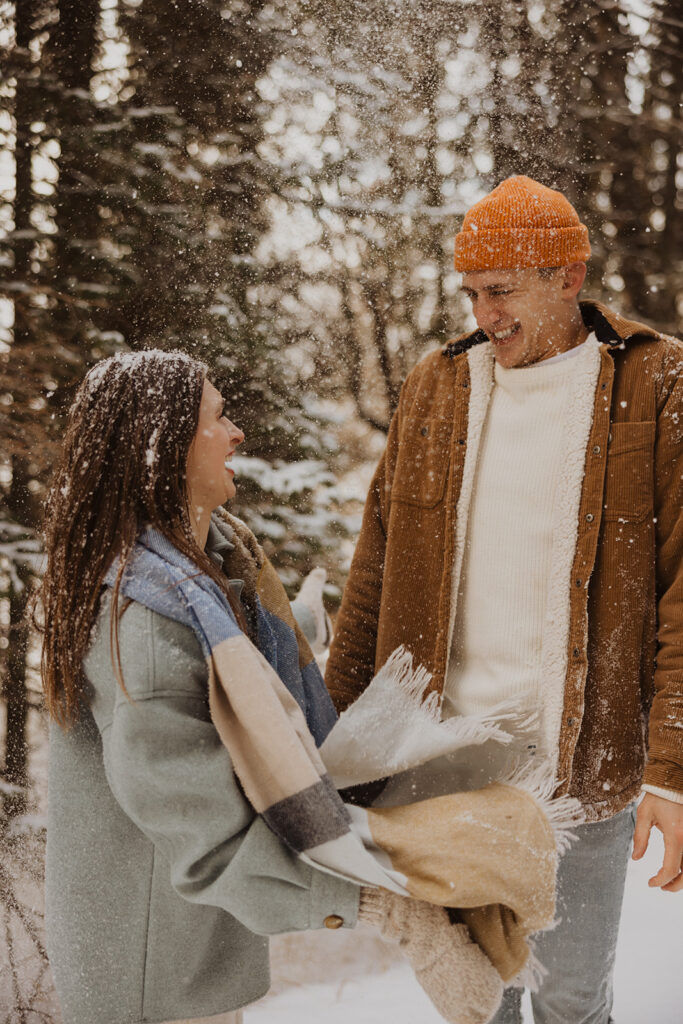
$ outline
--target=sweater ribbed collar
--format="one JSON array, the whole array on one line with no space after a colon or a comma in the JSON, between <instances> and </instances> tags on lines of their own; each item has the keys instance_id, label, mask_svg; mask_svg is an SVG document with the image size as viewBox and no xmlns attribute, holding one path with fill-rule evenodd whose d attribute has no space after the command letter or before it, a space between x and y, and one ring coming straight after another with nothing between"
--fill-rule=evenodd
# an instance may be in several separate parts
<instances>
[{"instance_id":1,"label":"sweater ribbed collar","mask_svg":"<svg viewBox=\"0 0 683 1024\"><path fill-rule=\"evenodd\" d=\"M498 362L494 362L494 379L496 384L507 391L517 393L546 390L564 386L576 372L580 372L583 365L590 357L591 348L599 344L595 335L592 331L586 341L572 349L555 357L525 366L509 368L502 367Z\"/></svg>"}]
</instances>

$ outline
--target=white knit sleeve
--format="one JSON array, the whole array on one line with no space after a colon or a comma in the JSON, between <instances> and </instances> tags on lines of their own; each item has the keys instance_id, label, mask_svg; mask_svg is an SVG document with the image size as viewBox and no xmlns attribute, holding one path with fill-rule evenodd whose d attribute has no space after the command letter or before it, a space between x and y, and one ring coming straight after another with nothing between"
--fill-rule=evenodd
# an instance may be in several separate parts
<instances>
[{"instance_id":1,"label":"white knit sleeve","mask_svg":"<svg viewBox=\"0 0 683 1024\"><path fill-rule=\"evenodd\" d=\"M643 784L640 791L643 793L647 792L666 799L678 804L683 804L683 792L663 788L647 784Z\"/></svg>"}]
</instances>

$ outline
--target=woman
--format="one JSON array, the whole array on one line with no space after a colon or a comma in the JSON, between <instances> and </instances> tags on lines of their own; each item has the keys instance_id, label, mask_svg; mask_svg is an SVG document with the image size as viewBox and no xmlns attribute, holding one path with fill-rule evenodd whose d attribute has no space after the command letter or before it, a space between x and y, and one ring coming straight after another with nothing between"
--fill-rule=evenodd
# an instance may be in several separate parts
<instances>
[{"instance_id":1,"label":"woman","mask_svg":"<svg viewBox=\"0 0 683 1024\"><path fill-rule=\"evenodd\" d=\"M107 360L91 370L72 407L62 458L48 501L46 539L48 563L43 592L45 619L43 678L49 713L69 731L53 728L51 737L47 877L47 910L50 957L66 1021L84 1024L205 1017L243 1006L268 991L267 933L322 926L332 914L352 926L358 914L359 887L312 869L293 857L250 807L236 782L228 756L209 718L205 665L195 637L187 629L134 602L119 619L111 614L113 588L102 588L113 559L125 562L143 525L151 525L168 538L222 589L239 623L248 631L247 614L221 568L231 542L211 527L210 512L235 494L234 473L226 464L244 436L224 415L223 402L199 363L177 353L144 352ZM110 658L110 633L118 659Z\"/></svg>"},{"instance_id":2,"label":"woman","mask_svg":"<svg viewBox=\"0 0 683 1024\"><path fill-rule=\"evenodd\" d=\"M307 645L295 624L281 587L254 538L239 520L211 513L236 494L230 459L245 436L224 415L224 402L200 363L182 354L147 351L108 358L90 370L72 405L61 459L48 500L46 522L47 567L42 594L44 612L43 683L51 719L47 873L48 950L66 1024L130 1024L210 1018L221 1024L239 1021L239 1008L262 996L269 987L267 934L321 927L353 927L359 915L360 886L298 858L246 796L211 714L212 669L196 633L177 616L178 594L209 595L222 620L206 628L228 629L236 660L224 670L236 672L243 653L275 668L302 712L317 744L330 731L335 715ZM436 974L434 946L440 929L446 930L442 976L453 977L447 955L464 944L464 930L450 929L444 910L397 897L392 904L364 889L364 915L402 945L426 983ZM160 564L172 582L147 601L149 578ZM404 905L418 907L419 941L412 943ZM256 738L266 749L270 736Z\"/></svg>"}]
</instances>

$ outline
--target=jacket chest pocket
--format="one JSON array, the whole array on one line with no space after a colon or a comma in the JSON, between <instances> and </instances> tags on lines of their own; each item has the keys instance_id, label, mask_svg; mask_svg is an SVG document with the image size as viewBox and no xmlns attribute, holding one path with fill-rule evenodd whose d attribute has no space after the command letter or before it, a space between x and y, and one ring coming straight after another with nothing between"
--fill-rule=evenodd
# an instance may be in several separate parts
<instances>
[{"instance_id":1,"label":"jacket chest pocket","mask_svg":"<svg viewBox=\"0 0 683 1024\"><path fill-rule=\"evenodd\" d=\"M607 456L606 473L603 506L603 519L610 521L621 520L633 522L643 521L653 510L653 476L654 444L656 423L652 422L612 423Z\"/></svg>"},{"instance_id":2,"label":"jacket chest pocket","mask_svg":"<svg viewBox=\"0 0 683 1024\"><path fill-rule=\"evenodd\" d=\"M399 444L399 449L393 478L391 499L426 508L435 506L443 498L450 458L450 440L453 428L452 420L441 419L426 419L418 417L406 417L403 424Z\"/></svg>"}]
</instances>

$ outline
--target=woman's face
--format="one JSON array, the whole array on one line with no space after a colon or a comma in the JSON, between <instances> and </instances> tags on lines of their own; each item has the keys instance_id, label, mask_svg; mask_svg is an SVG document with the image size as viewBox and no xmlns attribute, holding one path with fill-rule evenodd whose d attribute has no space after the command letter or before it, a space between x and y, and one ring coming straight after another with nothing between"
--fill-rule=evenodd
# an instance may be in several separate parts
<instances>
[{"instance_id":1,"label":"woman's face","mask_svg":"<svg viewBox=\"0 0 683 1024\"><path fill-rule=\"evenodd\" d=\"M244 440L244 433L228 420L224 413L225 403L220 393L209 381L204 380L197 430L189 451L187 462L187 482L189 502L199 516L213 510L235 496L234 471L225 464L231 458L238 445Z\"/></svg>"}]
</instances>

